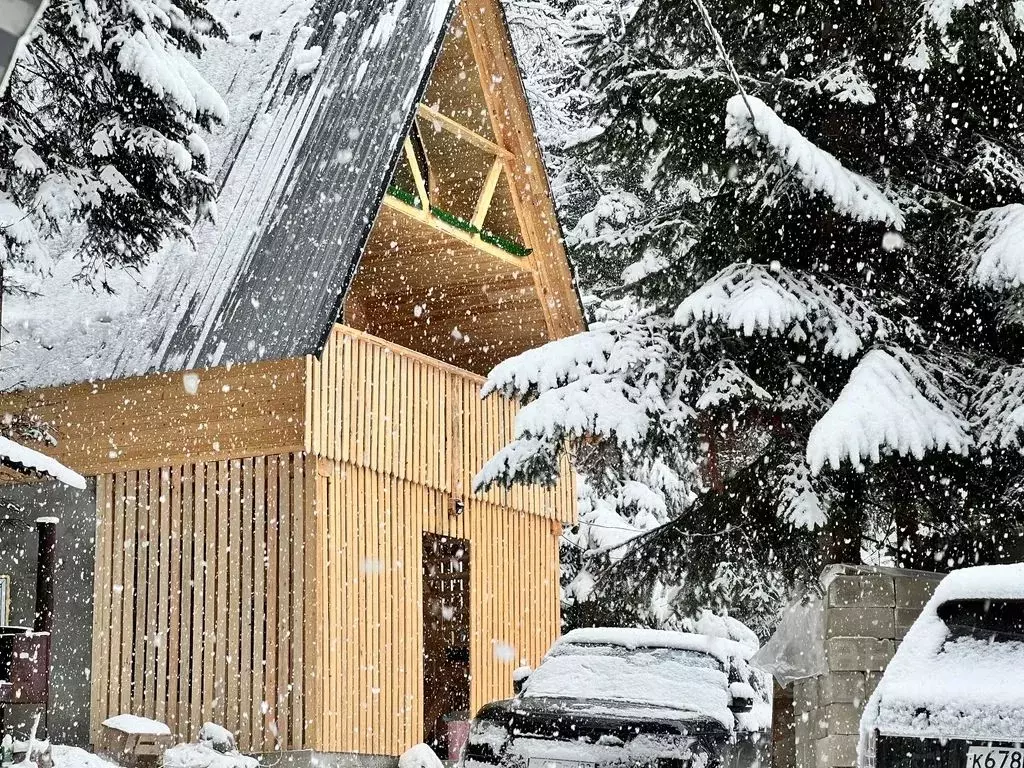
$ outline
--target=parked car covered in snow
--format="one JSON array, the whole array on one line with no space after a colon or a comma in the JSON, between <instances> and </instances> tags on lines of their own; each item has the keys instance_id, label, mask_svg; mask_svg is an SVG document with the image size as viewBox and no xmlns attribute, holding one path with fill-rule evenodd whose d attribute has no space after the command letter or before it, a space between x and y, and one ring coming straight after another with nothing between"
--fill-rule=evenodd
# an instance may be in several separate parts
<instances>
[{"instance_id":1,"label":"parked car covered in snow","mask_svg":"<svg viewBox=\"0 0 1024 768\"><path fill-rule=\"evenodd\" d=\"M949 574L941 583L905 637L868 702L861 723L859 762L862 768L1024 768L1024 564L968 568Z\"/></svg>"},{"instance_id":2,"label":"parked car covered in snow","mask_svg":"<svg viewBox=\"0 0 1024 768\"><path fill-rule=\"evenodd\" d=\"M771 702L769 679L746 664L756 647L721 637L653 630L583 629L572 631L556 642L535 672L520 682L521 688L514 698L484 706L475 717L462 757L465 768L499 765L508 768L595 768L599 766L657 766L661 768L749 767L767 763L770 742Z\"/></svg>"}]
</instances>

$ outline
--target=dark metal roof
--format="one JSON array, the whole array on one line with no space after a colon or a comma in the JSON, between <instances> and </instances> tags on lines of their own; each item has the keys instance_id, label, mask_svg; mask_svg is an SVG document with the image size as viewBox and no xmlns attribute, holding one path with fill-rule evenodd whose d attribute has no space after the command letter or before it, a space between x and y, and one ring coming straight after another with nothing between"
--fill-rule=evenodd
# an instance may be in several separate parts
<instances>
[{"instance_id":1,"label":"dark metal roof","mask_svg":"<svg viewBox=\"0 0 1024 768\"><path fill-rule=\"evenodd\" d=\"M286 57L279 64L277 99L291 103L294 138L289 147L268 152L258 173L277 173L277 158L288 159L254 228L234 236L251 238L220 286L194 294L170 335L159 346L154 367L162 370L318 354L335 320L390 176L454 9L451 0L321 0L308 25L315 31L307 46L322 46L321 61L312 77L296 78L294 60Z\"/></svg>"}]
</instances>

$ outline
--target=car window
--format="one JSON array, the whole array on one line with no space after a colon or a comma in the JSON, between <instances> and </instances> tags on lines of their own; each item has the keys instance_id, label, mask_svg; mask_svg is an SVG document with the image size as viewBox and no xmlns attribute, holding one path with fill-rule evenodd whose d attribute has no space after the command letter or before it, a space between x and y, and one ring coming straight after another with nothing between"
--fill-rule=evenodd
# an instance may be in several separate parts
<instances>
[{"instance_id":1,"label":"car window","mask_svg":"<svg viewBox=\"0 0 1024 768\"><path fill-rule=\"evenodd\" d=\"M698 651L660 648L629 649L620 646L563 644L556 646L530 678L524 692L527 697L554 697L579 700L596 699L627 702L679 709L695 709L695 701L721 707L728 705L728 677L720 661L714 657Z\"/></svg>"},{"instance_id":2,"label":"car window","mask_svg":"<svg viewBox=\"0 0 1024 768\"><path fill-rule=\"evenodd\" d=\"M671 661L689 666L722 670L724 666L718 659L704 652L667 648L631 648L615 645L599 645L568 643L558 643L551 650L547 658L562 656L602 656L632 659L634 663L656 663L660 661Z\"/></svg>"},{"instance_id":3,"label":"car window","mask_svg":"<svg viewBox=\"0 0 1024 768\"><path fill-rule=\"evenodd\" d=\"M1024 600L967 599L948 601L939 605L937 611L938 615L950 630L950 639L969 637L999 641L1024 641Z\"/></svg>"}]
</instances>

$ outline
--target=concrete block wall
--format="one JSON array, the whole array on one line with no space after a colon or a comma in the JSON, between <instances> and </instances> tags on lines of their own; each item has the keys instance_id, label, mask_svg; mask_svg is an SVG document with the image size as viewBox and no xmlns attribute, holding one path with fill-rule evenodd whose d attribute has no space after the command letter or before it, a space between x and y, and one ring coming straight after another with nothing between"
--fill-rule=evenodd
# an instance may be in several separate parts
<instances>
[{"instance_id":1,"label":"concrete block wall","mask_svg":"<svg viewBox=\"0 0 1024 768\"><path fill-rule=\"evenodd\" d=\"M855 765L860 718L865 704L906 632L930 597L942 575L907 570L853 566L833 566L821 577L827 591L824 603L825 650L828 672L819 676L795 682L793 694L795 759L796 768L850 768Z\"/></svg>"}]
</instances>

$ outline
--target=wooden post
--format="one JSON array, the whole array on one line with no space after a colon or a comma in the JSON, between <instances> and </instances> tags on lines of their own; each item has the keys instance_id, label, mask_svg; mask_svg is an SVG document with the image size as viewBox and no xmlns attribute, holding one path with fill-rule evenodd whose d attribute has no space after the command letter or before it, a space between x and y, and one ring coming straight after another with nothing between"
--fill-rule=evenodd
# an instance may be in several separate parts
<instances>
[{"instance_id":1,"label":"wooden post","mask_svg":"<svg viewBox=\"0 0 1024 768\"><path fill-rule=\"evenodd\" d=\"M406 137L404 144L404 151L411 170L420 200L420 206L424 212L429 213L430 209L430 203L428 194L422 173L410 138Z\"/></svg>"},{"instance_id":2,"label":"wooden post","mask_svg":"<svg viewBox=\"0 0 1024 768\"><path fill-rule=\"evenodd\" d=\"M475 209L472 224L477 229L481 229L485 221L498 183L506 162L499 156L495 158L487 176Z\"/></svg>"}]
</instances>

